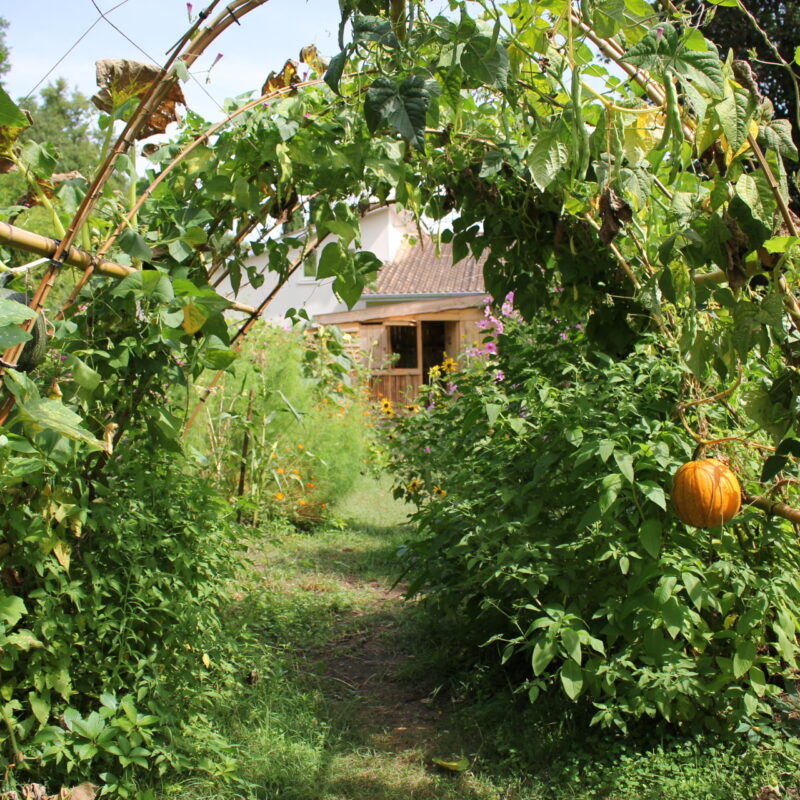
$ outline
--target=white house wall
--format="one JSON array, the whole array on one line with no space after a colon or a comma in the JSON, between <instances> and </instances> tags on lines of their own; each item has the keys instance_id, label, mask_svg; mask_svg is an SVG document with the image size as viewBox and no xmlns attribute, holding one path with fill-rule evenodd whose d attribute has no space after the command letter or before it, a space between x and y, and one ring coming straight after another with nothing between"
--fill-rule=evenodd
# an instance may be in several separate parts
<instances>
[{"instance_id":1,"label":"white house wall","mask_svg":"<svg viewBox=\"0 0 800 800\"><path fill-rule=\"evenodd\" d=\"M346 305L337 298L332 289L333 279L313 280L303 277L301 267L289 279L269 305L264 314L267 319L283 318L289 308L304 309L310 317L348 310ZM417 233L411 215L406 212L398 213L393 204L370 211L361 221L361 241L362 249L371 251L384 263L393 258L406 235ZM242 285L236 297L238 301L247 305L258 306L277 284L274 274L266 273L265 283L256 289L249 285ZM262 273L266 271L267 255L251 257L247 263L257 265ZM227 280L219 288L220 293L227 297L234 298L230 284ZM353 308L363 308L366 302L362 299ZM326 240L317 252L321 252Z\"/></svg>"}]
</instances>

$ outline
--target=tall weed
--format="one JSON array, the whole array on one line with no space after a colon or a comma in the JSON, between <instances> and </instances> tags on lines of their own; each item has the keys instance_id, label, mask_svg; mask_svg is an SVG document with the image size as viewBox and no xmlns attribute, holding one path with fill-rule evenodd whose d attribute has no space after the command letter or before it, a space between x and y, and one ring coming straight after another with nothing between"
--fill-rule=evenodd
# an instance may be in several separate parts
<instances>
[{"instance_id":1,"label":"tall weed","mask_svg":"<svg viewBox=\"0 0 800 800\"><path fill-rule=\"evenodd\" d=\"M263 322L248 338L241 358L210 399L190 441L196 453L207 454L206 472L228 495L241 495L251 521L256 522L263 514L282 516L298 521L319 519L332 501L346 493L364 465L370 426L358 383L352 379L357 367L347 353L338 329L290 330Z\"/></svg>"}]
</instances>

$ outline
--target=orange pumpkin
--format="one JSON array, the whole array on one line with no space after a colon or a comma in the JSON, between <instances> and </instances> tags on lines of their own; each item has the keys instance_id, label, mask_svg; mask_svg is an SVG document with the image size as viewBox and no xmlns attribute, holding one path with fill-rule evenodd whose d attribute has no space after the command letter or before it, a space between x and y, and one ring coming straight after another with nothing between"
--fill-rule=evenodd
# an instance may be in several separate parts
<instances>
[{"instance_id":1,"label":"orange pumpkin","mask_svg":"<svg viewBox=\"0 0 800 800\"><path fill-rule=\"evenodd\" d=\"M731 520L741 508L741 487L736 477L727 465L717 459L701 459L686 463L677 470L673 479L672 496L677 513L682 522L700 528L706 528L718 526Z\"/></svg>"}]
</instances>

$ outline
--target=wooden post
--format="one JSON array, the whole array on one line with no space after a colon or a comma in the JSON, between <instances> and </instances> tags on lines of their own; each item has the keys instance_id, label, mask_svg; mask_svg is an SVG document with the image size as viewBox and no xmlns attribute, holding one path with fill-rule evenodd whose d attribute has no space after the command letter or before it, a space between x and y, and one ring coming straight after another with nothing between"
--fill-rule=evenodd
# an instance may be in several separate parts
<instances>
[{"instance_id":1,"label":"wooden post","mask_svg":"<svg viewBox=\"0 0 800 800\"><path fill-rule=\"evenodd\" d=\"M237 489L237 497L241 498L244 494L246 479L247 460L249 451L250 431L250 424L252 420L255 390L251 390L249 394L248 408L246 418L247 424L245 428L243 439L238 488ZM238 510L237 517L237 522L241 522L241 509Z\"/></svg>"}]
</instances>

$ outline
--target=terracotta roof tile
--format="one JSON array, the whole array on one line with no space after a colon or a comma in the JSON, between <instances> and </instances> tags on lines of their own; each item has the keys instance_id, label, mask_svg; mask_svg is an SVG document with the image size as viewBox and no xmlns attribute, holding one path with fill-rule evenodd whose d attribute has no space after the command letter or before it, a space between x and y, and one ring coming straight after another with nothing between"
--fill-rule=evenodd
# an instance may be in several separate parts
<instances>
[{"instance_id":1,"label":"terracotta roof tile","mask_svg":"<svg viewBox=\"0 0 800 800\"><path fill-rule=\"evenodd\" d=\"M440 244L438 256L434 243L427 238L412 245L407 239L399 248L393 260L385 263L379 272L375 287L364 291L364 295L417 295L479 293L485 292L482 269L485 258L477 260L470 256L453 265L452 244Z\"/></svg>"}]
</instances>

